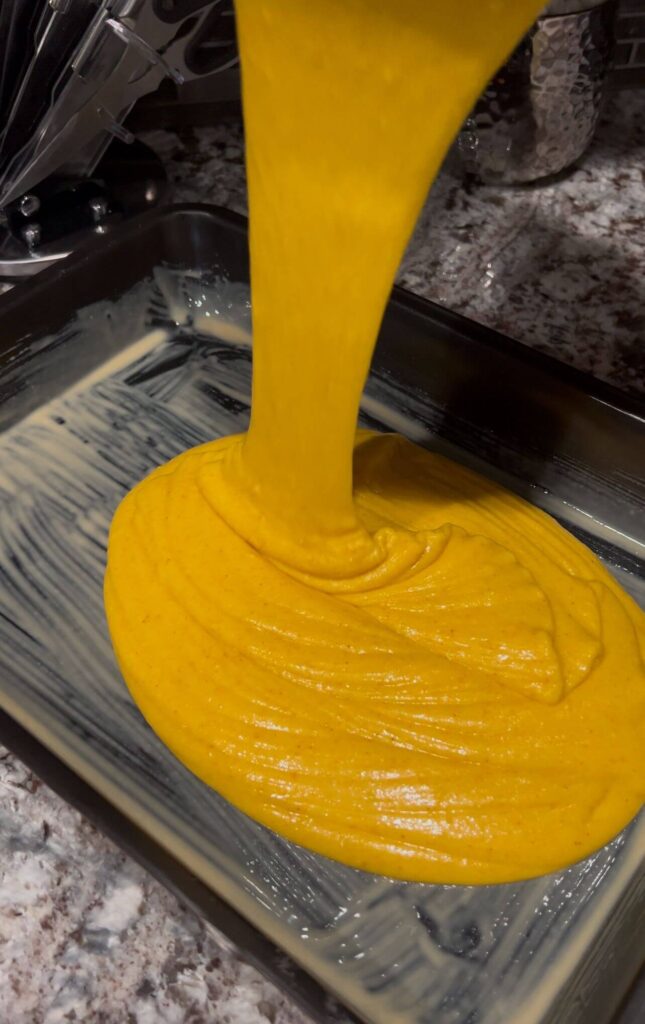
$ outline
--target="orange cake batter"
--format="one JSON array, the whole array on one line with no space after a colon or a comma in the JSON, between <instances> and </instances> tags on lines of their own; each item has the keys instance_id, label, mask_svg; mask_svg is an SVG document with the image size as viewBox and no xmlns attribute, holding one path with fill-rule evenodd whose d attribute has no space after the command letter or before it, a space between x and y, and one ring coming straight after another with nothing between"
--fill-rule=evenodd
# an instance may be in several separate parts
<instances>
[{"instance_id":1,"label":"orange cake batter","mask_svg":"<svg viewBox=\"0 0 645 1024\"><path fill-rule=\"evenodd\" d=\"M249 177L254 338L253 399L250 431L193 449L154 472L126 497L112 523L105 605L117 658L132 694L153 728L186 765L244 811L292 839L351 865L403 878L448 883L487 883L527 878L572 863L612 838L639 809L644 794L645 617L590 552L545 515L499 487L400 438L355 432L359 400L392 280L430 182L474 99L542 6L533 0L237 0Z\"/></svg>"}]
</instances>

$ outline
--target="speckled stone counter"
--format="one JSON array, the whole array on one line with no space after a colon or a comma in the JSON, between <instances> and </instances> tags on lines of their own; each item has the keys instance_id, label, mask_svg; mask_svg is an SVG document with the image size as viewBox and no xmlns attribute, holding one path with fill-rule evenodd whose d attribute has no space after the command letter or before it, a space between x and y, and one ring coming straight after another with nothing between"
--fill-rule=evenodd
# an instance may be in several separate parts
<instances>
[{"instance_id":1,"label":"speckled stone counter","mask_svg":"<svg viewBox=\"0 0 645 1024\"><path fill-rule=\"evenodd\" d=\"M483 185L463 180L456 155L452 153L430 194L398 274L399 284L626 390L645 390L645 90L618 94L608 105L593 147L576 169L550 183L513 188ZM239 124L179 133L151 133L146 139L167 160L171 201L208 201L246 212L242 130Z\"/></svg>"},{"instance_id":2,"label":"speckled stone counter","mask_svg":"<svg viewBox=\"0 0 645 1024\"><path fill-rule=\"evenodd\" d=\"M6 752L0 751L0 1024L52 1024L69 1021L112 1024L301 1024L306 1018L252 968L222 946L206 926ZM560 181L518 189L502 189L462 181L453 155L433 189L400 270L401 284L625 389L645 391L645 92L626 94L608 108L595 144L579 168ZM167 159L171 201L208 201L245 211L242 128L232 124L196 131L151 133L145 138ZM628 1010L624 1021L640 1020L640 1002Z\"/></svg>"}]
</instances>

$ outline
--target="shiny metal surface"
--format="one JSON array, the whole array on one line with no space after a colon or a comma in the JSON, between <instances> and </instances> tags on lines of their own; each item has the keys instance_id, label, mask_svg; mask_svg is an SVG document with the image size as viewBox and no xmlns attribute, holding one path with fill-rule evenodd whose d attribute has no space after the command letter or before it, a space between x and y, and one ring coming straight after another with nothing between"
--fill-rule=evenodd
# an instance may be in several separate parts
<instances>
[{"instance_id":1,"label":"shiny metal surface","mask_svg":"<svg viewBox=\"0 0 645 1024\"><path fill-rule=\"evenodd\" d=\"M457 147L466 169L486 181L505 183L529 182L561 172L583 155L593 137L601 107L605 82L611 56L614 0L604 0L586 11L555 16L551 6L492 80L463 127ZM573 6L573 0L556 4L558 10Z\"/></svg>"},{"instance_id":2,"label":"shiny metal surface","mask_svg":"<svg viewBox=\"0 0 645 1024\"><path fill-rule=\"evenodd\" d=\"M0 278L15 279L34 275L66 256L90 237L107 234L115 225L141 211L149 209L163 199L166 188L165 172L159 159L140 142L123 146L115 141L100 163L94 178L64 183L44 183L37 193L29 193L0 213Z\"/></svg>"},{"instance_id":3,"label":"shiny metal surface","mask_svg":"<svg viewBox=\"0 0 645 1024\"><path fill-rule=\"evenodd\" d=\"M206 32L212 30L214 19L232 14L229 0L195 0L189 5L192 17L189 25L182 13L186 5L169 2L163 7L155 0L100 0L90 22L79 29L78 14L87 7L85 0L71 0L46 7L39 24L40 42L25 70L8 117L8 124L22 129L27 121L34 129L29 132L19 131L20 144L15 148L4 145L9 136L6 129L0 132L0 207L9 204L53 174L63 172L82 177L92 172L113 136L123 137L122 123L137 99L155 90L167 75L177 82L186 82L224 70L237 61L237 54L231 55L231 41L211 41L211 60L197 59L196 48ZM46 38L60 47L69 47L71 56L53 80L49 63L44 63L42 41ZM42 113L33 116L34 103Z\"/></svg>"}]
</instances>

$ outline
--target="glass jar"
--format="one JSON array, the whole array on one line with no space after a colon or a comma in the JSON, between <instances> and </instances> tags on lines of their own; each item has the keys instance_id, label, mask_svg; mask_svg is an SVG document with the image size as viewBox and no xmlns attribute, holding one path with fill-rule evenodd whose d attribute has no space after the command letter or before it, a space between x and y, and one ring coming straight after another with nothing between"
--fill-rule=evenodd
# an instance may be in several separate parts
<instances>
[{"instance_id":1,"label":"glass jar","mask_svg":"<svg viewBox=\"0 0 645 1024\"><path fill-rule=\"evenodd\" d=\"M600 112L613 43L615 0L555 0L545 11L505 64L491 81L464 125L457 142L457 148L465 168L485 181L507 183L529 182L561 172L582 156L592 139Z\"/></svg>"}]
</instances>

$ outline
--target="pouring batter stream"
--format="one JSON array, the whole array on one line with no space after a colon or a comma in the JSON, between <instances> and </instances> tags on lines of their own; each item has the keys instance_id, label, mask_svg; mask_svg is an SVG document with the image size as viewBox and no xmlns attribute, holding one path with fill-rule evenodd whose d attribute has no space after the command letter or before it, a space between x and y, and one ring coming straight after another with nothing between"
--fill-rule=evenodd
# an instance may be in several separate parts
<instances>
[{"instance_id":1,"label":"pouring batter stream","mask_svg":"<svg viewBox=\"0 0 645 1024\"><path fill-rule=\"evenodd\" d=\"M615 835L640 808L644 790L645 617L590 552L549 518L497 486L398 437L355 433L360 397L391 283L423 199L454 135L482 88L542 6L534 0L466 0L451 5L430 0L237 0L249 178L254 345L252 418L248 434L194 448L153 473L126 497L112 523L105 602L114 646L124 677L148 721L181 760L242 810L297 842L358 867L409 879L466 884L515 880L554 870L582 857Z\"/></svg>"}]
</instances>

